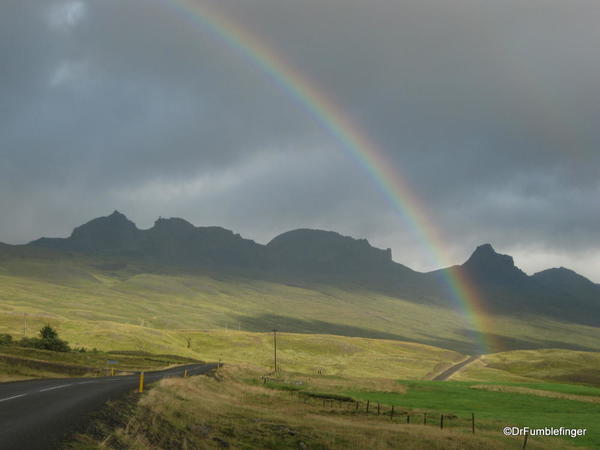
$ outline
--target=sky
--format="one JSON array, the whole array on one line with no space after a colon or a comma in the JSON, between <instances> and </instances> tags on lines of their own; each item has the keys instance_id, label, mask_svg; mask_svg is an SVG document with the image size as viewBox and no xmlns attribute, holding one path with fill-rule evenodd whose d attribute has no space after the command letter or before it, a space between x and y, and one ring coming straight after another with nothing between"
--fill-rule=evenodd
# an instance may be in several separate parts
<instances>
[{"instance_id":1,"label":"sky","mask_svg":"<svg viewBox=\"0 0 600 450\"><path fill-rule=\"evenodd\" d=\"M0 242L22 244L42 236L68 236L73 227L118 209L143 228L149 228L158 217L182 217L197 225L220 225L264 244L281 232L303 227L333 230L370 241L375 247L392 248L394 260L418 270L433 270L441 265L362 165L319 119L269 77L260 66L210 31L209 27L182 6L186 0L2 0L0 12ZM478 244L491 242L497 251L514 256L516 264L528 273L564 265L600 283L600 48L600 7L596 0L505 0L501 2L454 0L189 0L215 9L273 51L286 67L331 99L378 149L390 170L399 174L417 198L423 221L436 231L448 263L463 263Z\"/></svg>"}]
</instances>

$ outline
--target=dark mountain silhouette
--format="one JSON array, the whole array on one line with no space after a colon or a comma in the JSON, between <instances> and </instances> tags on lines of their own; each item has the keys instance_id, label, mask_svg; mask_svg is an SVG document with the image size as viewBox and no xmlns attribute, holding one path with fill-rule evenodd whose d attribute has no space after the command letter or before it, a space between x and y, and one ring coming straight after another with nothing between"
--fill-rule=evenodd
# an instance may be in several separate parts
<instances>
[{"instance_id":1,"label":"dark mountain silhouette","mask_svg":"<svg viewBox=\"0 0 600 450\"><path fill-rule=\"evenodd\" d=\"M366 239L355 239L330 231L299 229L281 234L264 246L221 227L197 227L180 218L158 219L151 229L141 230L123 214L115 211L112 215L96 219L76 228L69 238L43 238L29 244L27 248L43 248L125 259L131 259L182 268L245 271L246 276L283 279L292 282L312 282L327 283L344 287L357 286L377 290L412 301L454 304L444 275L450 270L476 287L488 311L506 314L541 314L556 318L595 326L600 325L600 286L568 269L551 269L529 276L515 266L512 256L498 254L490 244L480 245L464 264L427 273L419 273L393 261L391 251L373 248Z\"/></svg>"},{"instance_id":2,"label":"dark mountain silhouette","mask_svg":"<svg viewBox=\"0 0 600 450\"><path fill-rule=\"evenodd\" d=\"M112 215L93 220L75 229L70 237L65 239L55 238L43 238L28 244L31 246L52 248L57 250L72 251L105 256L132 258L160 263L198 267L263 267L266 259L264 247L221 227L196 227L183 219L175 218L167 219L159 218L151 229L141 230L123 214L116 211Z\"/></svg>"},{"instance_id":3,"label":"dark mountain silhouette","mask_svg":"<svg viewBox=\"0 0 600 450\"><path fill-rule=\"evenodd\" d=\"M139 231L134 223L124 215L116 211L109 216L94 219L85 224L75 228L70 237L66 239L56 238L42 238L31 243L30 245L50 248L88 253L119 251L125 252L137 242L139 235Z\"/></svg>"},{"instance_id":4,"label":"dark mountain silhouette","mask_svg":"<svg viewBox=\"0 0 600 450\"><path fill-rule=\"evenodd\" d=\"M515 266L512 256L497 253L489 243L478 247L468 260L463 265L452 268L464 279L475 287L486 304L486 309L492 312L508 314L521 314L542 315L593 326L600 326L600 288L588 279L568 269L552 269L530 276Z\"/></svg>"},{"instance_id":5,"label":"dark mountain silhouette","mask_svg":"<svg viewBox=\"0 0 600 450\"><path fill-rule=\"evenodd\" d=\"M563 305L568 305L573 303L578 304L584 303L591 307L597 306L600 302L600 286L571 270L561 267L549 269L535 274L531 277L547 289L552 291L554 295L560 297Z\"/></svg>"},{"instance_id":6,"label":"dark mountain silhouette","mask_svg":"<svg viewBox=\"0 0 600 450\"><path fill-rule=\"evenodd\" d=\"M281 234L267 244L268 249L281 260L300 268L307 270L353 270L357 268L367 268L367 266L382 267L389 265L392 261L391 249L382 250L372 247L366 239L355 239L330 231L306 229L298 229Z\"/></svg>"},{"instance_id":7,"label":"dark mountain silhouette","mask_svg":"<svg viewBox=\"0 0 600 450\"><path fill-rule=\"evenodd\" d=\"M529 278L525 273L515 266L512 256L497 253L494 249L491 244L485 244L478 247L467 261L461 266L462 270L466 272L471 279L476 280L481 283L503 285L524 285L528 282Z\"/></svg>"},{"instance_id":8,"label":"dark mountain silhouette","mask_svg":"<svg viewBox=\"0 0 600 450\"><path fill-rule=\"evenodd\" d=\"M577 289L594 291L599 286L588 279L567 268L562 267L549 269L536 273L531 277L539 282L553 289L562 290Z\"/></svg>"},{"instance_id":9,"label":"dark mountain silhouette","mask_svg":"<svg viewBox=\"0 0 600 450\"><path fill-rule=\"evenodd\" d=\"M306 229L298 229L281 234L269 242L266 247L268 257L273 269L288 276L302 277L326 282L335 279L348 280L372 288L388 291L414 285L420 274L392 260L391 249L382 250L371 246L366 239L356 239L330 231Z\"/></svg>"}]
</instances>

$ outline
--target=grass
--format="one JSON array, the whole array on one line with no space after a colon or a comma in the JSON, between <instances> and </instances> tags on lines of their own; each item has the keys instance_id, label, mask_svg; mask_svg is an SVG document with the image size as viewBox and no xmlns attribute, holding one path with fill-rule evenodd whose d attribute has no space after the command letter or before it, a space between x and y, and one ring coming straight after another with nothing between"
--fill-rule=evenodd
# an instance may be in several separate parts
<instances>
[{"instance_id":1,"label":"grass","mask_svg":"<svg viewBox=\"0 0 600 450\"><path fill-rule=\"evenodd\" d=\"M326 375L331 377L368 378L392 378L421 379L433 376L463 358L460 353L415 343L337 336L278 333L278 366L288 371ZM238 331L213 330L205 332L163 332L162 337L179 343L177 350L189 356L145 354L144 345L141 351L123 351L127 346L127 336L114 336L121 346L111 351L77 353L60 353L6 346L0 347L0 361L3 354L15 357L92 367L106 367L106 360L119 360L118 366L124 370L134 367L162 366L175 363L186 363L192 358L208 361L222 360L231 363L251 363L267 370L273 367L273 333L254 333ZM186 348L189 336L191 348Z\"/></svg>"},{"instance_id":2,"label":"grass","mask_svg":"<svg viewBox=\"0 0 600 450\"><path fill-rule=\"evenodd\" d=\"M113 367L117 373L144 370L155 370L177 364L197 362L196 360L175 355L164 355L142 354L138 352L122 353L111 353L96 351L84 352L58 352L4 345L0 347L0 381L10 381L33 378L48 378L89 375L103 375L109 373Z\"/></svg>"},{"instance_id":3,"label":"grass","mask_svg":"<svg viewBox=\"0 0 600 450\"><path fill-rule=\"evenodd\" d=\"M564 438L572 444L590 446L596 448L600 447L600 435L596 419L600 413L600 404L564 398L541 396L537 393L523 391L515 392L510 389L494 390L485 390L479 385L467 382L404 381L400 383L406 388L404 393L373 392L356 390L348 390L344 393L359 399L401 407L415 414L427 412L438 417L441 413L457 416L456 421L448 420L446 426L453 427L455 422L464 427L472 412L476 414L479 430L498 433L506 426L529 426L533 428L551 427L588 428L587 435L576 439ZM550 384L521 384L521 388L540 389L556 392L577 390L577 387L560 387Z\"/></svg>"},{"instance_id":4,"label":"grass","mask_svg":"<svg viewBox=\"0 0 600 450\"><path fill-rule=\"evenodd\" d=\"M72 255L58 255L40 250L3 249L0 254L0 331L22 336L26 320L30 331L47 322L60 329L63 336L73 344L105 349L126 348L162 353L186 354L181 334L171 334L171 330L191 330L238 329L251 332L265 332L275 328L290 333L327 334L418 342L438 347L442 346L463 353L477 352L478 348L471 336L473 331L461 312L440 306L434 298L421 298L418 302L359 288L352 285L334 287L315 283L297 283L293 286L278 280L267 281L248 276L216 274L208 272L184 272L169 268L132 263L117 264L103 259ZM498 325L496 330L486 330L515 345L536 347L550 341L561 346L600 350L600 331L596 328L539 318L499 317L489 323Z\"/></svg>"},{"instance_id":5,"label":"grass","mask_svg":"<svg viewBox=\"0 0 600 450\"><path fill-rule=\"evenodd\" d=\"M221 447L224 442L243 448L312 448L513 448L517 443L500 435L502 425L591 427L600 410L595 400L600 386L600 353L565 350L530 350L489 354L455 374L452 382L424 382L477 349L470 337L471 331L460 313L440 306L432 298L416 302L350 286L335 287L316 284L289 285L282 282L203 272L188 273L137 264L118 266L80 256L57 257L50 252L33 252L25 257L15 254L0 254L0 333L31 336L48 323L73 347L98 348L99 352L60 354L13 347L0 347L0 380L71 375L73 367L98 369L107 368L107 360L118 360L121 370L158 368L195 359L247 365L242 369L229 368L222 372L222 381L203 377L186 380L167 380L143 399L128 426L110 435L117 448ZM560 345L600 350L599 329L538 318L497 317L495 334L521 345L537 346L547 341ZM354 416L322 407L321 399L341 396L396 405L401 411L447 413L458 417L448 421L449 430L392 424L373 417ZM272 369L272 328L282 330L278 334L278 363L284 374L267 386L257 385L258 375ZM597 436L590 435L573 441L553 439L530 443L531 448L563 448L568 444L600 446ZM476 412L481 434L474 437L466 435L471 412ZM307 404L289 395L296 390L311 395Z\"/></svg>"},{"instance_id":6,"label":"grass","mask_svg":"<svg viewBox=\"0 0 600 450\"><path fill-rule=\"evenodd\" d=\"M439 430L436 426L406 425L401 418L393 422L386 418L355 413L352 403L342 407L323 406L322 399L299 398L289 392L246 383L248 379L257 379L263 371L247 367L229 367L222 368L214 377L199 376L187 379L165 379L138 402L131 417L114 430L102 436L81 435L68 447L73 449L90 448L150 449L169 448L207 449L227 447L249 449L369 449L378 450L404 448L429 450L444 449L513 449L518 443L511 439L498 438L497 431L479 433L474 436L461 430ZM542 443L533 439L528 448L569 448L563 442L549 441Z\"/></svg>"},{"instance_id":7,"label":"grass","mask_svg":"<svg viewBox=\"0 0 600 450\"><path fill-rule=\"evenodd\" d=\"M460 353L415 343L339 336L278 333L278 366L287 371L314 374L318 373L331 376L368 377L421 379L443 370L464 357ZM192 339L192 348L196 349L207 360L221 360L231 363L250 363L267 368L273 368L273 333L253 333L234 331L214 330L210 332L194 332L182 333Z\"/></svg>"},{"instance_id":8,"label":"grass","mask_svg":"<svg viewBox=\"0 0 600 450\"><path fill-rule=\"evenodd\" d=\"M467 367L452 378L458 380L512 382L553 381L561 383L574 383L600 387L600 353L594 352L586 352L558 349L539 349L505 352L482 356L481 360Z\"/></svg>"}]
</instances>

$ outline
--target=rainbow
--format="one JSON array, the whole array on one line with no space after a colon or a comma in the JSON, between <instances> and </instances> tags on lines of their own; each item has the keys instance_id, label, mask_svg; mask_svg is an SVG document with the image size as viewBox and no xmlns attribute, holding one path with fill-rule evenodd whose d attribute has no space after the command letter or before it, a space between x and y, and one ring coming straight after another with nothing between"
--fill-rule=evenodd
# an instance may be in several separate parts
<instances>
[{"instance_id":1,"label":"rainbow","mask_svg":"<svg viewBox=\"0 0 600 450\"><path fill-rule=\"evenodd\" d=\"M369 137L335 102L319 89L257 36L231 20L212 7L195 0L158 0L175 9L186 20L192 22L236 52L251 64L257 66L284 92L297 102L343 145L346 150L370 176L380 191L400 215L426 249L432 260L438 265L444 267L450 267L442 240L428 220L422 204L409 187L400 171L387 161L385 152L376 146ZM493 329L485 311L482 296L462 272L450 268L442 271L442 275L470 326L478 335L479 352L486 353L498 349L498 345L486 335Z\"/></svg>"}]
</instances>

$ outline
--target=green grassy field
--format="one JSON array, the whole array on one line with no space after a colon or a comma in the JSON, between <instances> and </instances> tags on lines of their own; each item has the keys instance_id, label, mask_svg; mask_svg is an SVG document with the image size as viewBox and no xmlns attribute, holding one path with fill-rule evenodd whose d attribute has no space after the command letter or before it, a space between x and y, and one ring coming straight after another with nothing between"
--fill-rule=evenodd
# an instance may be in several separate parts
<instances>
[{"instance_id":1,"label":"green grassy field","mask_svg":"<svg viewBox=\"0 0 600 450\"><path fill-rule=\"evenodd\" d=\"M275 389L290 389L308 393L317 392L322 397L343 395L361 401L360 409L364 414L367 400L371 403L370 414L377 414L377 404L381 404L381 414L389 416L393 404L397 415L405 420L406 415L411 415L411 424L423 424L427 413L427 424L439 427L441 414L445 416L445 429L463 433L471 433L471 415L475 413L477 433L485 433L502 441L508 440L502 434L503 427L512 426L538 428L550 427L587 428L586 435L575 438L567 437L533 438L544 447L559 439L571 445L600 448L600 429L596 420L600 412L600 389L582 386L551 383L506 383L499 385L491 383L418 381L397 381L394 390L382 384L368 387L357 384L351 387L342 380L310 379L296 375L287 375L267 385Z\"/></svg>"},{"instance_id":2,"label":"green grassy field","mask_svg":"<svg viewBox=\"0 0 600 450\"><path fill-rule=\"evenodd\" d=\"M588 428L587 435L576 438L563 438L572 444L600 448L600 432L597 421L600 411L600 388L593 391L599 401L595 403L558 398L542 397L537 395L511 392L507 391L497 392L473 388L473 383L465 382L447 382L403 381L407 392L401 393L368 392L347 390L345 394L360 399L392 405L417 413L428 412L439 420L439 414L457 415L457 419L447 420L446 427L468 427L471 413L475 413L479 429L500 432L504 426L529 426L533 428L553 427ZM582 392L580 387L538 383L536 384L518 384L522 387L568 393ZM584 395L592 395L592 391L587 390Z\"/></svg>"}]
</instances>

